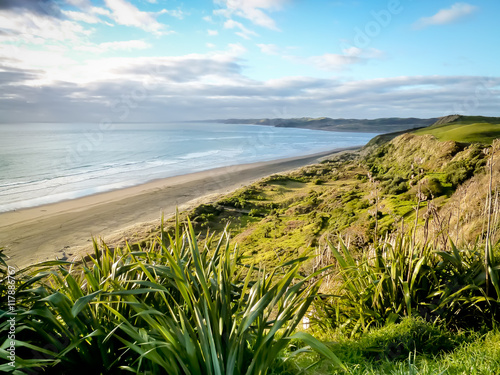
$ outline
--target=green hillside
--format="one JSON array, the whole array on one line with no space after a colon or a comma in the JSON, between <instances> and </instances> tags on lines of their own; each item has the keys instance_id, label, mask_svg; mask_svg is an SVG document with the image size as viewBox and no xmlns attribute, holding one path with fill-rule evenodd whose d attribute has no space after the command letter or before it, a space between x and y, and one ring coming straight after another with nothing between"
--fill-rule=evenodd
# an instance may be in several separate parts
<instances>
[{"instance_id":1,"label":"green hillside","mask_svg":"<svg viewBox=\"0 0 500 375\"><path fill-rule=\"evenodd\" d=\"M493 140L500 137L500 117L468 116L460 116L454 121L442 124L438 123L429 127L415 131L414 134L421 135L426 134L430 134L442 141L453 141L465 143L478 143L491 144Z\"/></svg>"},{"instance_id":2,"label":"green hillside","mask_svg":"<svg viewBox=\"0 0 500 375\"><path fill-rule=\"evenodd\" d=\"M284 259L303 253L314 253L326 238L339 234L349 239L351 244L361 251L369 247L376 237L382 238L396 231L406 232L414 229L416 197L420 192L425 195L419 214L417 236L424 238L427 226L435 222L426 223L427 217L432 218L439 214L432 210L446 207L442 214L448 218L440 224L446 226L446 230L456 238L456 198L451 197L461 185L475 176L479 187L471 190L478 197L460 195L460 199L474 204L469 207L461 207L461 224L467 226L467 231L460 238L467 243L473 241L481 233L482 219L475 207L485 207L480 202L486 195L483 180L487 154L483 153L484 146L476 143L469 145L452 141L441 141L430 135L418 135L407 133L388 141L382 138L360 153L343 153L315 165L311 165L284 175L274 175L234 192L215 202L200 206L188 213L196 229L202 231L208 229L222 231L228 222L234 239L254 261L272 265L277 258Z\"/></svg>"},{"instance_id":3,"label":"green hillside","mask_svg":"<svg viewBox=\"0 0 500 375\"><path fill-rule=\"evenodd\" d=\"M16 272L15 281L0 249L0 327L11 334L0 346L0 371L14 374L38 372L64 374L122 374L124 370L135 373L174 374L318 375L347 374L500 374L500 153L499 140L487 147L500 124L497 118L453 116L442 117L432 126L415 134L385 134L359 152L343 152L291 172L273 175L166 221L140 242L113 248L94 242L95 254L75 263L64 261L44 262ZM11 296L15 284L15 308L7 297Z\"/></svg>"}]
</instances>

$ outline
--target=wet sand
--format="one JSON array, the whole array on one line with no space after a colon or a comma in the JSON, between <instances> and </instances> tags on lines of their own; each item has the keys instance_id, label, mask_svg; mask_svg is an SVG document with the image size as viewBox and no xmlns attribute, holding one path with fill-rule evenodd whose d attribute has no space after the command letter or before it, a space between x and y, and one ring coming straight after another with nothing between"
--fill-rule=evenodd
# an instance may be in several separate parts
<instances>
[{"instance_id":1,"label":"wet sand","mask_svg":"<svg viewBox=\"0 0 500 375\"><path fill-rule=\"evenodd\" d=\"M54 259L78 259L92 250L92 237L101 238L109 244L130 240L139 239L158 226L162 212L166 218L175 214L176 206L182 211L203 203L213 201L222 195L272 174L291 170L314 163L327 156L347 149L338 149L331 151L305 156L248 164L225 167L152 181L141 185L47 205L4 213L0 213L0 247L5 247L5 252L9 257L8 264L18 267L23 267L39 261Z\"/></svg>"}]
</instances>

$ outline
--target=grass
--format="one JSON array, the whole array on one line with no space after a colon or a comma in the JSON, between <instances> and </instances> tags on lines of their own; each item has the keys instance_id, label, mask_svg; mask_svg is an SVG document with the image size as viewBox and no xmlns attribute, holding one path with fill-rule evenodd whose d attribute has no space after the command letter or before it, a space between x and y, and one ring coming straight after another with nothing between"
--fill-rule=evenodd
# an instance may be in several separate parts
<instances>
[{"instance_id":1,"label":"grass","mask_svg":"<svg viewBox=\"0 0 500 375\"><path fill-rule=\"evenodd\" d=\"M221 233L227 223L234 242L240 244L247 254L267 264L272 264L276 257L288 258L315 251L325 237L340 233L360 250L367 246L375 238L374 229L377 224L377 238L397 230L408 230L414 228L416 197L419 185L426 198L420 205L417 237L422 237L431 206L446 207L449 212L457 212L453 197L458 187L483 173L487 157L483 151L484 146L476 144L468 146L454 142L443 143L433 138L405 134L362 155L343 154L285 175L275 175L232 193L210 205L202 206L189 213L196 231L214 230ZM470 227L481 227L480 219L469 210L476 209L461 206L461 215L478 221ZM459 238L467 242L473 242L478 231L472 231ZM377 223L375 219L376 204L374 190L377 185L379 199ZM373 182L369 181L368 175L372 176ZM404 227L400 218L404 217Z\"/></svg>"},{"instance_id":2,"label":"grass","mask_svg":"<svg viewBox=\"0 0 500 375\"><path fill-rule=\"evenodd\" d=\"M500 118L494 118L475 116L463 116L451 123L447 124L429 127L415 131L414 134L420 135L427 134L431 134L441 141L453 141L465 143L476 143L491 144L494 139L500 138Z\"/></svg>"},{"instance_id":3,"label":"grass","mask_svg":"<svg viewBox=\"0 0 500 375\"><path fill-rule=\"evenodd\" d=\"M241 263L242 257L238 250L230 247L227 232L217 242L212 235L203 241L198 239L190 223L182 232L178 220L173 237L164 232L156 244L137 250L129 248L111 250L104 245L100 248L95 244L95 255L82 264L55 262L38 264L23 273L16 290L16 311L9 312L3 289L0 310L0 327L3 331L9 327L8 318L16 317L16 368L10 366L7 349L11 343L7 337L0 347L0 371L18 373L31 370L62 374L88 373L97 374L112 374L127 371L144 374L205 374L209 375L254 374L265 375L292 341L299 341L343 367L329 348L306 332L295 331L315 296L321 282L322 269L303 278L297 271L308 258L290 259L270 269L263 269L255 265L246 266Z\"/></svg>"},{"instance_id":4,"label":"grass","mask_svg":"<svg viewBox=\"0 0 500 375\"><path fill-rule=\"evenodd\" d=\"M400 324L394 324L381 329L373 330L361 339L348 339L336 335L336 342L330 345L347 367L349 374L364 375L408 374L431 375L441 374L446 375L463 375L476 374L487 375L500 373L500 333L496 330L483 334L468 332L460 332L456 333L444 332L438 328L427 323L423 323L417 319L408 319ZM307 375L343 374L326 361L318 365L314 365L316 359L312 354L289 366L287 374L295 374L298 368L303 369L313 365L314 366L302 374ZM431 340L423 345L431 349L427 351L421 349L417 346L419 338ZM431 344L437 344L436 350L432 350Z\"/></svg>"},{"instance_id":5,"label":"grass","mask_svg":"<svg viewBox=\"0 0 500 375\"><path fill-rule=\"evenodd\" d=\"M414 245L411 237L407 235L378 243L370 253L364 252L362 259L356 259L352 251L340 241L338 248L330 244L330 250L339 264L339 283L333 292L334 296L325 296L316 306L318 324L332 328L339 328L352 337L373 327L381 327L388 323L395 322L409 316L419 316L453 330L470 329L494 328L500 320L500 263L493 255L488 261L488 269L485 268L482 254L484 250L477 246L467 249L458 249L451 243L452 251L441 251L428 244Z\"/></svg>"}]
</instances>

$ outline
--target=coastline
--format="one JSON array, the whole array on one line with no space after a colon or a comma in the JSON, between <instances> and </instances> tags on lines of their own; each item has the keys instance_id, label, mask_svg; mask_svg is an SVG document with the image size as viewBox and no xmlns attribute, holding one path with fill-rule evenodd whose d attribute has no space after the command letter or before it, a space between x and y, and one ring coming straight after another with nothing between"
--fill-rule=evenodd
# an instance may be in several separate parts
<instances>
[{"instance_id":1,"label":"coastline","mask_svg":"<svg viewBox=\"0 0 500 375\"><path fill-rule=\"evenodd\" d=\"M175 214L176 206L182 211L213 200L238 188L275 173L284 172L317 162L338 152L358 150L360 146L344 148L308 155L255 163L236 165L155 180L139 185L65 201L14 211L0 213L0 247L5 247L5 254L9 257L8 263L17 267L24 267L39 261L57 259L77 259L92 251L92 237L101 238L111 246L126 239L131 240L156 228L163 212L165 219Z\"/></svg>"}]
</instances>

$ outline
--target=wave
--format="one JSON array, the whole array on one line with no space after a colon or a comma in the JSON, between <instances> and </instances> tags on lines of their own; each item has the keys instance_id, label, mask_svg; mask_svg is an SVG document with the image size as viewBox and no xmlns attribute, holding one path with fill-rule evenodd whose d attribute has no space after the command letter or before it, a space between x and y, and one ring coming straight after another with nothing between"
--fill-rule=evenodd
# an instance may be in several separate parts
<instances>
[{"instance_id":1,"label":"wave","mask_svg":"<svg viewBox=\"0 0 500 375\"><path fill-rule=\"evenodd\" d=\"M83 160L75 159L68 163L68 154L62 153L60 144L52 139L50 143L44 144L42 138L36 137L19 145L2 143L2 136L0 128L0 159L5 155L16 163L9 164L8 169L0 169L0 211L5 211L59 201L147 182L154 179L189 173L217 167L275 159L320 151L367 142L373 135L363 136L356 134L323 132L300 129L270 128L250 126L227 125L221 128L203 128L161 129L155 134L150 131L144 132L138 129L116 138L110 136L106 141L106 147L97 148L81 156ZM81 134L77 132L65 131L65 127L58 127L62 137L73 137L73 145L78 145ZM35 144L38 151L23 152L23 146L27 149ZM20 132L18 139L25 137L25 133ZM60 165L55 164L54 160L60 160Z\"/></svg>"}]
</instances>

